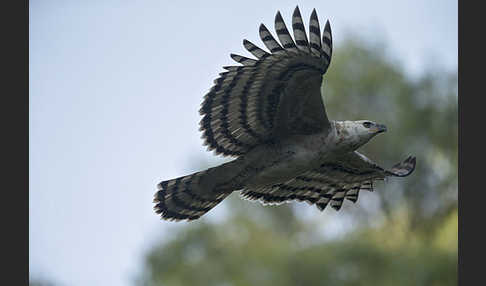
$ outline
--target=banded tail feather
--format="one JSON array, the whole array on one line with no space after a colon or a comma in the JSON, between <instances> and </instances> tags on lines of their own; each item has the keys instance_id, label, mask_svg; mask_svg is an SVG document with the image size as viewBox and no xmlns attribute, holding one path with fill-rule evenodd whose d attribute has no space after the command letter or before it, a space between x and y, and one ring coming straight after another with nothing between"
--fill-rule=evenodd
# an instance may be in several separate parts
<instances>
[{"instance_id":1,"label":"banded tail feather","mask_svg":"<svg viewBox=\"0 0 486 286\"><path fill-rule=\"evenodd\" d=\"M163 181L157 185L158 191L155 193L153 202L155 203L154 209L157 214L160 214L163 219L176 221L183 220L191 221L199 218L217 205L231 193L224 190L219 192L211 189L206 189L202 180L212 180L211 175L207 170L170 180Z\"/></svg>"}]
</instances>

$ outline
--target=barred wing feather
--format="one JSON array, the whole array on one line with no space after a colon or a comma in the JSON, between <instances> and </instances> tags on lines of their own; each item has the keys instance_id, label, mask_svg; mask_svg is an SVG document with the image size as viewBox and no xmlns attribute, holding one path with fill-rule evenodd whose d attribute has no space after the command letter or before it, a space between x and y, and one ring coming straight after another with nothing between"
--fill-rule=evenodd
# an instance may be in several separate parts
<instances>
[{"instance_id":1,"label":"barred wing feather","mask_svg":"<svg viewBox=\"0 0 486 286\"><path fill-rule=\"evenodd\" d=\"M363 190L373 191L373 180L382 180L388 176L407 176L415 169L415 157L409 157L403 161L393 166L390 170L386 170L379 166L363 155L357 152L347 154L332 162L322 164L319 168L305 172L286 182L270 186L253 189L246 189L242 190L241 194L243 198L251 200L258 200L264 204L280 204L295 200L300 201L304 201L310 204L315 204L320 211L324 210L328 204L336 210L340 209L345 198L355 203L358 199L359 192Z\"/></svg>"},{"instance_id":2,"label":"barred wing feather","mask_svg":"<svg viewBox=\"0 0 486 286\"><path fill-rule=\"evenodd\" d=\"M306 35L300 12L297 6L292 17L292 26L296 42L292 39L279 12L275 19L275 28L280 43L276 41L268 29L262 24L259 30L260 36L269 53L247 40L242 41L244 46L256 59L231 54L232 58L241 65L224 67L225 71L214 81L214 85L205 96L200 112L203 117L200 124L205 142L209 149L226 156L241 156L257 145L293 134L310 134L328 130L330 126L320 94L322 78L330 63L332 52L332 40L329 22L327 22L323 32L322 42L316 11L312 12L309 31L309 41Z\"/></svg>"}]
</instances>

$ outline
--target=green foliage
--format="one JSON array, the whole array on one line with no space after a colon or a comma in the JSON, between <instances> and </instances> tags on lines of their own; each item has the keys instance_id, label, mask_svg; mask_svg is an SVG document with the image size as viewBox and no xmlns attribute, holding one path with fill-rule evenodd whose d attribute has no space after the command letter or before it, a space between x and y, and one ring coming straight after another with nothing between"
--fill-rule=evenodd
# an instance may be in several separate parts
<instances>
[{"instance_id":1,"label":"green foliage","mask_svg":"<svg viewBox=\"0 0 486 286\"><path fill-rule=\"evenodd\" d=\"M437 71L412 80L399 66L384 57L384 49L350 39L343 46L336 48L330 68L324 77L323 92L328 115L331 119L342 120L370 119L387 125L389 131L375 138L360 151L386 168L412 154L417 156L417 168L411 176L403 179L391 179L384 184L378 184L375 192L360 194L360 200L356 205L346 202L339 213L327 208L323 213L301 203L262 207L258 204L240 200L235 193L217 207L226 209L225 220L212 222L206 218L190 223L181 223L175 227L174 238L160 242L147 255L143 273L137 282L142 285L455 285L457 280L457 104L457 76ZM335 236L328 235L332 227L330 220L343 226L350 225L348 229Z\"/></svg>"}]
</instances>

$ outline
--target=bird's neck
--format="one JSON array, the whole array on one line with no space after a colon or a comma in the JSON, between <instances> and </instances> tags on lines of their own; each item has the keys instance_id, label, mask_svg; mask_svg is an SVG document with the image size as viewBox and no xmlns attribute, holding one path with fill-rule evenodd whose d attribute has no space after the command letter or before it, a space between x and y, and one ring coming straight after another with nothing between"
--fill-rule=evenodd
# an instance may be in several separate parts
<instances>
[{"instance_id":1,"label":"bird's neck","mask_svg":"<svg viewBox=\"0 0 486 286\"><path fill-rule=\"evenodd\" d=\"M348 121L332 121L332 130L329 137L330 142L329 143L335 147L335 151L342 153L354 151L364 144L366 142L361 142L360 137L356 134Z\"/></svg>"}]
</instances>

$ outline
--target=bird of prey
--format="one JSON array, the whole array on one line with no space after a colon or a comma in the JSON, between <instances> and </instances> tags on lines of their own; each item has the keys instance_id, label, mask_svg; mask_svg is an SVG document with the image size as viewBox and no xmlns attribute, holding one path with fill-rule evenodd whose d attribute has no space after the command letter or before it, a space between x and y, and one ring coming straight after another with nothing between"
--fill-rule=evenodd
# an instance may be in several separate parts
<instances>
[{"instance_id":1,"label":"bird of prey","mask_svg":"<svg viewBox=\"0 0 486 286\"><path fill-rule=\"evenodd\" d=\"M328 119L321 94L321 81L331 62L332 52L332 38L330 24L327 20L322 34L315 8L310 17L308 38L298 6L292 15L293 40L279 11L275 18L275 28L279 43L264 25L260 25L259 34L268 51L263 50L247 40L243 40L243 45L257 59L231 54L232 59L242 65L223 67L225 71L214 81L214 85L205 96L200 110L201 116L200 129L208 149L224 156L233 156L234 160L200 172L159 183L154 200L156 213L166 220L196 220L213 208L234 191L240 191L242 197L251 200L258 200L264 204L279 204L295 200L314 204L321 212L328 205L339 211L345 198L355 203L361 190L373 191L373 180L383 180L389 176L403 177L410 175L415 168L416 159L411 156L389 169L382 168L356 150L376 135L387 130L385 126L369 120L349 121L336 121Z\"/></svg>"}]
</instances>

